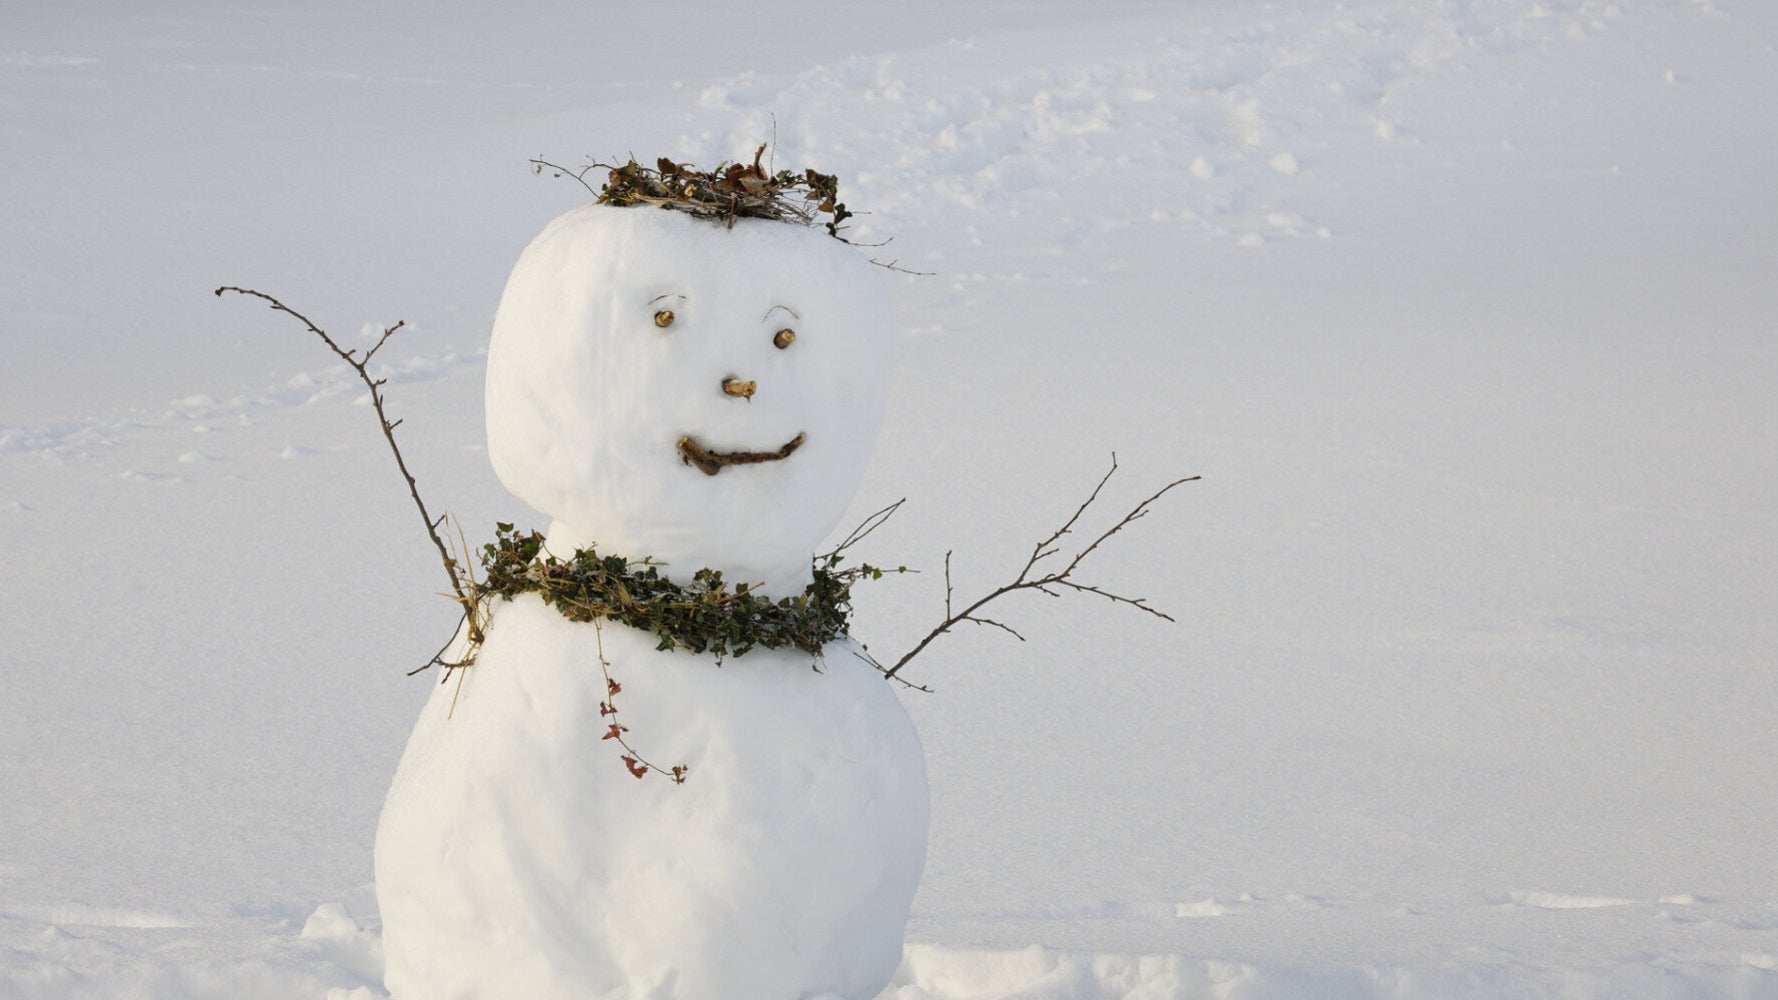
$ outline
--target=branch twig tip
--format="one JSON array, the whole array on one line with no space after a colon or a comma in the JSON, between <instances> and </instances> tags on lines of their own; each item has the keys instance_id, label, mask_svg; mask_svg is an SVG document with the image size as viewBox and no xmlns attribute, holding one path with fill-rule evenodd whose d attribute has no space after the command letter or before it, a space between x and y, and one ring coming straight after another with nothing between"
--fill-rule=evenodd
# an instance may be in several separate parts
<instances>
[{"instance_id":1,"label":"branch twig tip","mask_svg":"<svg viewBox=\"0 0 1778 1000\"><path fill-rule=\"evenodd\" d=\"M1177 487L1198 480L1200 476L1183 477L1168 483L1133 507L1114 524L1082 547L1058 570L1040 573L1036 569L1040 562L1062 552L1058 542L1066 535L1072 534L1078 522L1095 503L1118 468L1117 457L1113 452L1110 468L1083 501L1060 527L1034 545L1026 562L1012 582L996 588L959 611L954 610L949 551L945 554L945 619L883 673L888 677L899 681L898 673L911 659L956 625L966 622L1002 629L1024 642L1023 636L1000 621L982 616L979 612L988 604L1004 596L1021 591L1033 591L1052 597L1063 596L1056 587L1079 593L1094 594L1171 622L1176 620L1148 604L1146 598L1131 598L1100 587L1081 583L1073 579L1073 575L1085 559L1110 538L1147 514L1152 504Z\"/></svg>"}]
</instances>

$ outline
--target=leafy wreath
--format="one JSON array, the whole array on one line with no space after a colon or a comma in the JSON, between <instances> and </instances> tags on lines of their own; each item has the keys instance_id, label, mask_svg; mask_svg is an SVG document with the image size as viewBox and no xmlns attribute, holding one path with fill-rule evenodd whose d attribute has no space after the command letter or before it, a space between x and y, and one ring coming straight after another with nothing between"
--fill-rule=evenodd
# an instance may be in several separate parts
<instances>
[{"instance_id":1,"label":"leafy wreath","mask_svg":"<svg viewBox=\"0 0 1778 1000\"><path fill-rule=\"evenodd\" d=\"M583 548L562 559L548 551L545 537L538 532L519 533L511 523L497 523L496 540L482 549L483 579L469 579L464 617L474 633L485 633L489 601L533 593L567 619L600 627L601 620L612 620L655 635L659 649L739 657L757 646L771 648L794 647L819 658L825 646L847 634L852 584L861 578L880 579L885 571L867 564L841 569L844 551L889 516L899 503L872 516L834 550L814 560L811 582L802 594L773 601L742 582L730 590L719 569L699 568L688 586L673 582L651 558L637 562ZM605 739L616 740L626 752L620 759L637 778L657 771L682 784L689 770L685 765L662 767L648 761L630 745L618 717L617 696L623 688L612 677L598 631L599 664L606 682L606 699L600 703L600 716L608 720ZM442 649L426 666L441 665L449 673L473 664L479 640L472 638L461 660L445 662Z\"/></svg>"},{"instance_id":2,"label":"leafy wreath","mask_svg":"<svg viewBox=\"0 0 1778 1000\"><path fill-rule=\"evenodd\" d=\"M719 569L700 568L685 586L670 580L650 558L635 562L618 555L601 555L595 550L579 549L565 559L547 552L545 538L540 532L518 533L512 524L499 523L495 542L484 545L481 560L485 576L470 588L478 602L496 598L509 601L523 593L535 593L564 617L580 623L609 619L655 635L658 649L739 657L755 647L778 648L790 646L818 656L827 644L847 634L852 584L862 577L880 578L884 571L868 565L840 571L838 550L816 561L812 583L799 595L772 600L744 582L731 589Z\"/></svg>"}]
</instances>

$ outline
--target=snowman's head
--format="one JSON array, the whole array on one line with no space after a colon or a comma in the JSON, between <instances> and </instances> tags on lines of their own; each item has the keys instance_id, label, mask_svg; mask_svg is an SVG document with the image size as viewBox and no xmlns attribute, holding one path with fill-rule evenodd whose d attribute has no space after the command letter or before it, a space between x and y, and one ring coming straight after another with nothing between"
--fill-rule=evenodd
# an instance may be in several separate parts
<instances>
[{"instance_id":1,"label":"snowman's head","mask_svg":"<svg viewBox=\"0 0 1778 1000\"><path fill-rule=\"evenodd\" d=\"M887 298L878 270L851 248L816 229L766 220L736 219L733 227L655 208L588 205L555 219L523 252L501 298L489 353L486 399L490 458L502 482L519 498L555 519L548 536L558 555L589 544L606 553L667 561L669 577L687 580L700 566L719 568L733 582L764 583L770 593L799 590L807 581L809 556L845 513L879 431L887 388L891 334Z\"/></svg>"}]
</instances>

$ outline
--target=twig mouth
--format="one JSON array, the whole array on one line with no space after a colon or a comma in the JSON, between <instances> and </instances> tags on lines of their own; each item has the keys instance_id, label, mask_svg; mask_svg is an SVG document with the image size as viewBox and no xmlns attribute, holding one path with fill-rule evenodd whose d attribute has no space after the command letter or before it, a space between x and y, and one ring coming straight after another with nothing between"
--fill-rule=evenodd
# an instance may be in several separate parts
<instances>
[{"instance_id":1,"label":"twig mouth","mask_svg":"<svg viewBox=\"0 0 1778 1000\"><path fill-rule=\"evenodd\" d=\"M799 433L791 440L775 450L758 452L739 451L733 452L715 452L705 448L688 435L680 437L676 447L685 463L696 467L707 475L714 476L725 466L755 464L785 459L804 443L807 434Z\"/></svg>"}]
</instances>

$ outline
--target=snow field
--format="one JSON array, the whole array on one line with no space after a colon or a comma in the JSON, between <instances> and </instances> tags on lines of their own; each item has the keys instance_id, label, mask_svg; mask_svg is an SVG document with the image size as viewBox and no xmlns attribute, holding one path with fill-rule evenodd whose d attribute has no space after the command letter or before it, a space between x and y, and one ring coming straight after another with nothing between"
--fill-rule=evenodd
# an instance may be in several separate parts
<instances>
[{"instance_id":1,"label":"snow field","mask_svg":"<svg viewBox=\"0 0 1778 1000\"><path fill-rule=\"evenodd\" d=\"M0 995L28 997L381 997L368 847L378 804L426 686L398 676L450 622L359 394L280 318L210 300L216 283L260 284L339 332L404 316L418 328L391 356L410 457L472 535L515 513L480 450L480 361L499 285L523 241L575 195L518 173L529 154L737 155L777 129L783 158L840 172L880 255L937 276L892 279L901 345L889 416L855 513L910 496L873 554L929 571L862 596L858 633L877 651L897 651L935 617L934 570L953 547L959 593L995 584L1119 453L1121 504L1172 473L1207 476L1129 533L1098 575L1179 616L1177 628L1059 605L1009 613L1031 644L964 634L922 669L939 693L907 700L930 754L934 846L892 998L1778 996L1773 705L1774 469L1771 130L1763 125L1778 26L1760 3L1245 3L909 14L843 31L722 22L723 46L599 50L452 19L411 19L402 47L355 41L324 14L20 18L5 73L4 327L11 353L0 410L0 523L15 564L4 598L14 660L0 702Z\"/></svg>"}]
</instances>

